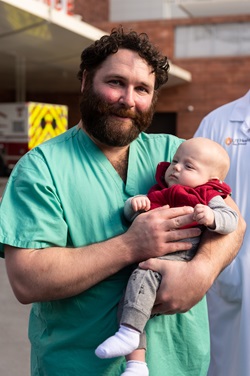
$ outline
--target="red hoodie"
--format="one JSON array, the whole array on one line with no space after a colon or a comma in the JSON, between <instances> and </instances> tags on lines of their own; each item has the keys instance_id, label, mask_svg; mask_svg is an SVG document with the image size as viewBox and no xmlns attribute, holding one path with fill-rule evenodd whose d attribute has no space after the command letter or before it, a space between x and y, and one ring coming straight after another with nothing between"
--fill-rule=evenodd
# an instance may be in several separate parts
<instances>
[{"instance_id":1,"label":"red hoodie","mask_svg":"<svg viewBox=\"0 0 250 376\"><path fill-rule=\"evenodd\" d=\"M212 198L219 195L223 198L226 198L231 192L230 187L226 183L222 182L221 183L218 179L214 179L202 185L193 188L187 187L189 186L174 185L168 188L165 181L165 173L170 164L171 163L165 162L160 162L157 167L156 174L156 178L157 184L150 189L148 193L148 197L151 202L151 210L168 204L171 207L190 206L194 207L195 205L199 203L207 205Z\"/></svg>"}]
</instances>

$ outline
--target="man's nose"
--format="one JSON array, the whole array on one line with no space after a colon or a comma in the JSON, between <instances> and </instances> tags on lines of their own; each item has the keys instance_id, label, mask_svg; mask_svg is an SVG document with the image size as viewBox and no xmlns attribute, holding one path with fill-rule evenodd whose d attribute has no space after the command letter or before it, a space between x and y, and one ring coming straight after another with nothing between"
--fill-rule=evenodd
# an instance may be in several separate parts
<instances>
[{"instance_id":1,"label":"man's nose","mask_svg":"<svg viewBox=\"0 0 250 376\"><path fill-rule=\"evenodd\" d=\"M126 108L131 108L135 107L135 101L134 92L132 88L126 88L128 89L124 89L119 100L119 103L123 104Z\"/></svg>"}]
</instances>

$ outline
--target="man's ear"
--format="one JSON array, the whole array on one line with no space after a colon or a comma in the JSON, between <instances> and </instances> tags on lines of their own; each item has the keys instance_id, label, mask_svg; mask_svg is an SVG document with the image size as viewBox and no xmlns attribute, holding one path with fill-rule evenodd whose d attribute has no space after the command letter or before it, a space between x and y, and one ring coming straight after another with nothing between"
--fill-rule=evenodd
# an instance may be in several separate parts
<instances>
[{"instance_id":1,"label":"man's ear","mask_svg":"<svg viewBox=\"0 0 250 376\"><path fill-rule=\"evenodd\" d=\"M82 77L81 89L81 93L82 93L85 85L85 82L87 74L86 70L84 70Z\"/></svg>"}]
</instances>

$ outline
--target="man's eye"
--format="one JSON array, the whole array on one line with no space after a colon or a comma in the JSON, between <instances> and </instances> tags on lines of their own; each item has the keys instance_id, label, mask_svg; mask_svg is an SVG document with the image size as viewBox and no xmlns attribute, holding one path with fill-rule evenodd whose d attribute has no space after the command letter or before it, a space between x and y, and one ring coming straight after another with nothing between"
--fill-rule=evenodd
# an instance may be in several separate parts
<instances>
[{"instance_id":1,"label":"man's eye","mask_svg":"<svg viewBox=\"0 0 250 376\"><path fill-rule=\"evenodd\" d=\"M143 92L148 93L148 90L144 87L138 87L137 90Z\"/></svg>"},{"instance_id":2,"label":"man's eye","mask_svg":"<svg viewBox=\"0 0 250 376\"><path fill-rule=\"evenodd\" d=\"M117 80L110 80L109 83L115 86L121 86L122 85L121 81Z\"/></svg>"}]
</instances>

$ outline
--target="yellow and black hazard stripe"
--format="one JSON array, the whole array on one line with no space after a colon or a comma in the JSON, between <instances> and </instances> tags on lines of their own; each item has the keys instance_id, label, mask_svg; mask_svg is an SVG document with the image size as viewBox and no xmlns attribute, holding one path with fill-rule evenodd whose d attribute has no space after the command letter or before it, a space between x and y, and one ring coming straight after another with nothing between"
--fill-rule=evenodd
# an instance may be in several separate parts
<instances>
[{"instance_id":1,"label":"yellow and black hazard stripe","mask_svg":"<svg viewBox=\"0 0 250 376\"><path fill-rule=\"evenodd\" d=\"M41 103L34 103L29 103L29 137L28 146L29 150L33 148L41 143L58 135L66 131L68 126L68 110L67 106Z\"/></svg>"}]
</instances>

